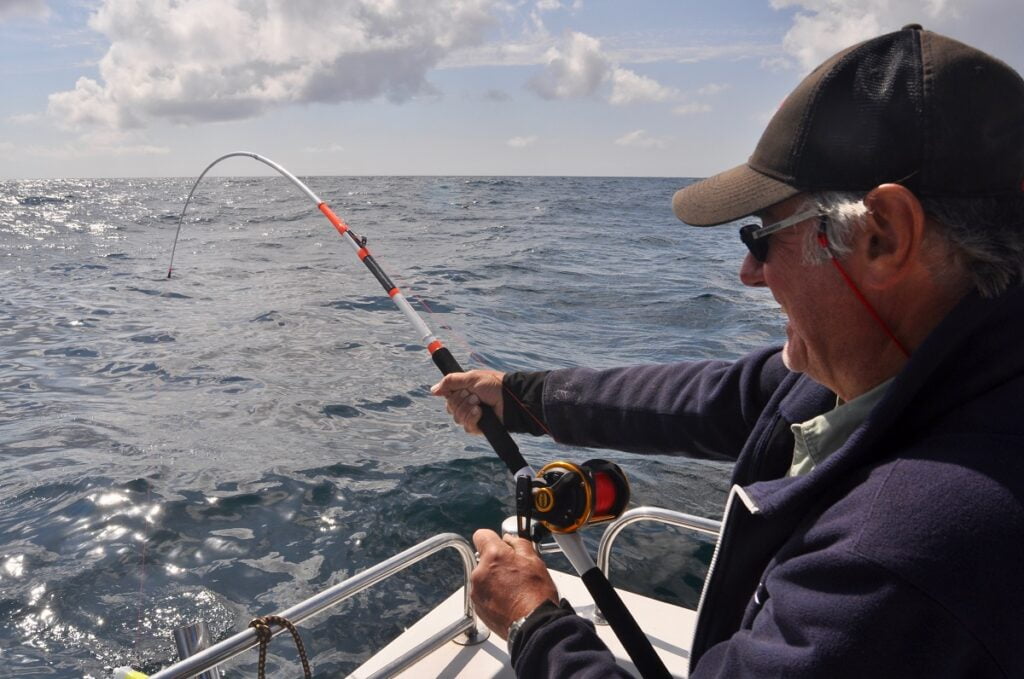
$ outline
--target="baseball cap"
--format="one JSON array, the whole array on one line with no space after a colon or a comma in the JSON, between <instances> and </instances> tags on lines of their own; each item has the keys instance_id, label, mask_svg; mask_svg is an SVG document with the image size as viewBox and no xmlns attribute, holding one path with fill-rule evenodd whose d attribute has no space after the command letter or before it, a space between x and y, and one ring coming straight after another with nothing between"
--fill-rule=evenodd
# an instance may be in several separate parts
<instances>
[{"instance_id":1,"label":"baseball cap","mask_svg":"<svg viewBox=\"0 0 1024 679\"><path fill-rule=\"evenodd\" d=\"M1024 179L1024 79L1003 62L975 48L912 24L901 30L871 39L839 52L810 73L784 101L768 125L747 163L678 190L672 199L676 217L694 226L711 226L739 219L803 192L869 190L884 182L899 182L921 196L1022 195Z\"/></svg>"}]
</instances>

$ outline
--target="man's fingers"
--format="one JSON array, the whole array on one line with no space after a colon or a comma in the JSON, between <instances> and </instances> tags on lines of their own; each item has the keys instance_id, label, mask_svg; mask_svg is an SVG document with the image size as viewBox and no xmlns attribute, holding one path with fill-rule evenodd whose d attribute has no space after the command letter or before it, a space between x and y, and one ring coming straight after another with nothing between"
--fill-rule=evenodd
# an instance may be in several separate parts
<instances>
[{"instance_id":1,"label":"man's fingers","mask_svg":"<svg viewBox=\"0 0 1024 679\"><path fill-rule=\"evenodd\" d=\"M453 393L467 388L471 386L474 379L469 373L460 372L447 375L438 382L432 386L430 390L433 395L442 396L448 396Z\"/></svg>"},{"instance_id":2,"label":"man's fingers","mask_svg":"<svg viewBox=\"0 0 1024 679\"><path fill-rule=\"evenodd\" d=\"M482 556L485 552L492 551L496 549L506 549L502 539L494 531L487 529L479 529L473 533L473 542L478 553Z\"/></svg>"},{"instance_id":3,"label":"man's fingers","mask_svg":"<svg viewBox=\"0 0 1024 679\"><path fill-rule=\"evenodd\" d=\"M477 423L481 415L480 405L481 401L479 397L468 388L470 380L464 373L454 373L447 376L431 388L431 394L439 396L443 396L446 400L446 410L457 424L461 425L468 433L476 433L478 429ZM464 387L462 383L467 383Z\"/></svg>"},{"instance_id":4,"label":"man's fingers","mask_svg":"<svg viewBox=\"0 0 1024 679\"><path fill-rule=\"evenodd\" d=\"M503 373L491 370L474 370L467 373L450 373L430 388L431 395L445 398L447 411L457 425L462 426L469 434L480 434L479 423L482 413L482 408L485 404L492 408L500 421L503 413L502 392Z\"/></svg>"},{"instance_id":5,"label":"man's fingers","mask_svg":"<svg viewBox=\"0 0 1024 679\"><path fill-rule=\"evenodd\" d=\"M534 545L531 541L511 534L505 534L503 537L504 542L510 546L518 555L531 558L538 558Z\"/></svg>"}]
</instances>

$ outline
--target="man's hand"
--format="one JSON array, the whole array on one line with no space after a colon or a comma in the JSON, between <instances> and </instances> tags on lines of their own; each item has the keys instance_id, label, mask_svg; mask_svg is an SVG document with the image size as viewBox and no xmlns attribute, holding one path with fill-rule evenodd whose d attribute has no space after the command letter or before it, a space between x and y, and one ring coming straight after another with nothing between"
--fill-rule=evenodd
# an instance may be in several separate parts
<instances>
[{"instance_id":1,"label":"man's hand","mask_svg":"<svg viewBox=\"0 0 1024 679\"><path fill-rule=\"evenodd\" d=\"M491 370L473 370L465 373L453 373L446 376L431 388L431 394L445 398L447 412L451 414L455 423L463 427L467 433L481 434L478 423L481 416L480 403L491 406L500 421L503 416L502 381L504 373Z\"/></svg>"},{"instance_id":2,"label":"man's hand","mask_svg":"<svg viewBox=\"0 0 1024 679\"><path fill-rule=\"evenodd\" d=\"M509 535L501 538L492 530L482 529L474 532L473 541L479 554L479 561L471 576L471 597L477 613L483 622L503 639L507 638L509 626L512 622L531 613L540 604L547 600L558 602L557 590L545 566L530 541Z\"/></svg>"}]
</instances>

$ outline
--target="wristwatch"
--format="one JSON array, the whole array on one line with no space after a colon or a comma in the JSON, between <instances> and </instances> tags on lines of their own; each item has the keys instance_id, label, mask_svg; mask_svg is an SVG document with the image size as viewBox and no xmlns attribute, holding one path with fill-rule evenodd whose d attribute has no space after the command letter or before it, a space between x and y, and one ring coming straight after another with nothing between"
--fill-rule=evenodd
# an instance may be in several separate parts
<instances>
[{"instance_id":1,"label":"wristwatch","mask_svg":"<svg viewBox=\"0 0 1024 679\"><path fill-rule=\"evenodd\" d=\"M533 612L530 613L515 620L509 625L507 636L507 645L510 657L512 655L512 651L515 646L522 627Z\"/></svg>"},{"instance_id":2,"label":"wristwatch","mask_svg":"<svg viewBox=\"0 0 1024 679\"><path fill-rule=\"evenodd\" d=\"M575 611L567 600L563 599L558 604L549 600L543 602L527 615L513 621L508 628L507 642L510 659L514 662L525 643L536 630L555 619L570 615L575 615Z\"/></svg>"}]
</instances>

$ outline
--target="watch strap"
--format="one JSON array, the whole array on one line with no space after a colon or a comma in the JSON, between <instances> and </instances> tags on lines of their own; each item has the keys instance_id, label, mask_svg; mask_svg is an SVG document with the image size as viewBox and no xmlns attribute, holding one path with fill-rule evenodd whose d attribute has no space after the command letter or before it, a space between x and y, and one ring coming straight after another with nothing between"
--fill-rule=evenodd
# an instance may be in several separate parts
<instances>
[{"instance_id":1,"label":"watch strap","mask_svg":"<svg viewBox=\"0 0 1024 679\"><path fill-rule=\"evenodd\" d=\"M570 603L564 597L558 605L548 599L536 607L530 614L516 620L510 625L507 640L510 659L513 663L532 635L539 629L551 621L570 615L575 615L575 611Z\"/></svg>"}]
</instances>

